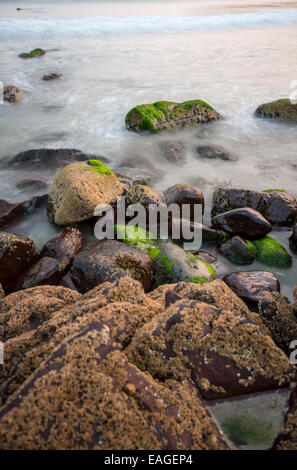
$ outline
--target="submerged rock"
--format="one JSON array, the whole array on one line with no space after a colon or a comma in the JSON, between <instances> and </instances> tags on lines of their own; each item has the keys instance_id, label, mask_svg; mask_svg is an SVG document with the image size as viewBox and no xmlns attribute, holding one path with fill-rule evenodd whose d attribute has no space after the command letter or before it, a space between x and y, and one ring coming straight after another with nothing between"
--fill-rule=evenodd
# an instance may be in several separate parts
<instances>
[{"instance_id":1,"label":"submerged rock","mask_svg":"<svg viewBox=\"0 0 297 470\"><path fill-rule=\"evenodd\" d=\"M18 56L21 58L28 59L26 58L31 58L44 55L46 52L46 51L40 48L37 48L28 53L22 53Z\"/></svg>"},{"instance_id":2,"label":"submerged rock","mask_svg":"<svg viewBox=\"0 0 297 470\"><path fill-rule=\"evenodd\" d=\"M48 81L57 79L61 77L63 75L61 74L55 73L51 73L49 74L43 75L42 79L45 81Z\"/></svg>"},{"instance_id":3,"label":"submerged rock","mask_svg":"<svg viewBox=\"0 0 297 470\"><path fill-rule=\"evenodd\" d=\"M167 205L175 204L179 206L180 210L180 215L182 219L183 216L182 211L182 207L185 203L190 206L190 219L193 220L194 218L194 209L195 205L202 205L202 215L204 212L204 198L203 193L200 189L190 185L186 184L175 184L166 190L164 193L166 199Z\"/></svg>"},{"instance_id":4,"label":"submerged rock","mask_svg":"<svg viewBox=\"0 0 297 470\"><path fill-rule=\"evenodd\" d=\"M238 236L236 236L221 245L218 249L219 253L221 254L231 261L232 263L241 265L244 264L252 264L256 258L257 254L257 250L255 246L249 241L245 240Z\"/></svg>"},{"instance_id":5,"label":"submerged rock","mask_svg":"<svg viewBox=\"0 0 297 470\"><path fill-rule=\"evenodd\" d=\"M242 208L234 209L217 215L212 218L212 223L214 228L223 230L232 235L243 235L249 238L259 238L264 236L272 230L271 224L257 211L251 208L245 207Z\"/></svg>"},{"instance_id":6,"label":"submerged rock","mask_svg":"<svg viewBox=\"0 0 297 470\"><path fill-rule=\"evenodd\" d=\"M163 130L195 126L221 118L221 116L207 103L201 100L193 100L182 103L176 103L168 101L161 101L151 104L147 104L139 105L130 110L126 116L125 120L126 126L129 130L156 132Z\"/></svg>"},{"instance_id":7,"label":"submerged rock","mask_svg":"<svg viewBox=\"0 0 297 470\"><path fill-rule=\"evenodd\" d=\"M287 267L291 266L292 262L292 258L281 244L271 237L267 236L258 240L254 240L253 243L257 250L257 259L265 264L270 266L283 267Z\"/></svg>"},{"instance_id":8,"label":"submerged rock","mask_svg":"<svg viewBox=\"0 0 297 470\"><path fill-rule=\"evenodd\" d=\"M184 145L182 142L174 141L167 141L161 143L160 146L161 151L164 156L169 163L174 163L176 164L181 163L185 161L185 154L184 156L185 150Z\"/></svg>"},{"instance_id":9,"label":"submerged rock","mask_svg":"<svg viewBox=\"0 0 297 470\"><path fill-rule=\"evenodd\" d=\"M297 217L297 201L292 195L283 190L273 189L261 192L242 189L230 189L218 188L214 193L212 207L212 217L225 212L238 208L249 207L259 212L274 226L292 226Z\"/></svg>"},{"instance_id":10,"label":"submerged rock","mask_svg":"<svg viewBox=\"0 0 297 470\"><path fill-rule=\"evenodd\" d=\"M17 183L16 187L22 191L28 191L35 192L47 189L49 185L46 181L38 179L26 179Z\"/></svg>"},{"instance_id":11,"label":"submerged rock","mask_svg":"<svg viewBox=\"0 0 297 470\"><path fill-rule=\"evenodd\" d=\"M201 145L196 149L197 153L200 158L211 159L211 160L215 159L227 161L237 161L238 157L234 154L230 152L222 147L221 146L212 144L213 145Z\"/></svg>"},{"instance_id":12,"label":"submerged rock","mask_svg":"<svg viewBox=\"0 0 297 470\"><path fill-rule=\"evenodd\" d=\"M297 122L297 104L292 104L290 99L280 99L271 102L260 105L255 111L255 115L260 118L265 118L274 119L282 121L292 121Z\"/></svg>"},{"instance_id":13,"label":"submerged rock","mask_svg":"<svg viewBox=\"0 0 297 470\"><path fill-rule=\"evenodd\" d=\"M42 196L38 196L26 201L19 203L10 203L4 200L0 200L0 228L4 228L12 222L25 215L32 213L36 209L43 207L47 204L47 195Z\"/></svg>"},{"instance_id":14,"label":"submerged rock","mask_svg":"<svg viewBox=\"0 0 297 470\"><path fill-rule=\"evenodd\" d=\"M297 224L296 222L293 228L293 232L290 238L290 247L292 251L296 254L297 254Z\"/></svg>"},{"instance_id":15,"label":"submerged rock","mask_svg":"<svg viewBox=\"0 0 297 470\"><path fill-rule=\"evenodd\" d=\"M258 303L262 297L272 292L280 292L280 284L278 280L272 273L263 271L246 271L242 272L237 272L226 275L223 279L232 290L241 298L246 302L251 304Z\"/></svg>"},{"instance_id":16,"label":"submerged rock","mask_svg":"<svg viewBox=\"0 0 297 470\"><path fill-rule=\"evenodd\" d=\"M3 94L4 101L11 102L18 102L21 98L23 94L22 90L15 86L9 85L4 87Z\"/></svg>"},{"instance_id":17,"label":"submerged rock","mask_svg":"<svg viewBox=\"0 0 297 470\"><path fill-rule=\"evenodd\" d=\"M49 193L48 208L49 219L59 225L69 225L89 219L95 215L95 210L97 206L111 205L115 203L118 196L123 195L123 188L120 182L111 169L106 166L98 160L89 160L85 163L76 163L66 166L56 177Z\"/></svg>"}]
</instances>

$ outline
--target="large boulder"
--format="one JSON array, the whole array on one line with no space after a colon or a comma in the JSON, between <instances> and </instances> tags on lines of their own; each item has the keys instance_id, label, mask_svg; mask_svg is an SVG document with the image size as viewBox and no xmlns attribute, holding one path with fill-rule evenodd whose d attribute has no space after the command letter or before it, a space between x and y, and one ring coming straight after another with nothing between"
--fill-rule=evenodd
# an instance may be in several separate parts
<instances>
[{"instance_id":1,"label":"large boulder","mask_svg":"<svg viewBox=\"0 0 297 470\"><path fill-rule=\"evenodd\" d=\"M3 286L5 290L31 265L33 264L37 257L34 242L28 238L13 234L4 232L0 232L0 282Z\"/></svg>"},{"instance_id":2,"label":"large boulder","mask_svg":"<svg viewBox=\"0 0 297 470\"><path fill-rule=\"evenodd\" d=\"M275 226L291 226L297 218L297 201L292 195L283 190L266 190L262 192L242 189L228 189L220 188L214 191L212 207L212 217L237 208L249 207L261 213L269 223Z\"/></svg>"},{"instance_id":3,"label":"large boulder","mask_svg":"<svg viewBox=\"0 0 297 470\"><path fill-rule=\"evenodd\" d=\"M11 102L18 102L21 98L23 94L22 90L16 86L8 85L9 86L5 86L3 92L4 101Z\"/></svg>"},{"instance_id":4,"label":"large boulder","mask_svg":"<svg viewBox=\"0 0 297 470\"><path fill-rule=\"evenodd\" d=\"M256 109L255 114L257 117L262 118L274 119L282 121L290 121L297 122L297 104L292 104L290 99L281 99L266 103L261 105Z\"/></svg>"},{"instance_id":5,"label":"large boulder","mask_svg":"<svg viewBox=\"0 0 297 470\"><path fill-rule=\"evenodd\" d=\"M66 166L56 177L49 193L48 208L49 219L59 225L70 225L90 218L94 216L96 207L100 205L111 205L115 203L118 196L123 195L123 188L121 183L112 171L98 160L89 160L85 163L76 163Z\"/></svg>"},{"instance_id":6,"label":"large boulder","mask_svg":"<svg viewBox=\"0 0 297 470\"><path fill-rule=\"evenodd\" d=\"M74 283L80 292L86 292L104 282L108 281L112 281L124 275L129 275L133 278L141 281L146 291L150 289L153 276L153 264L151 258L146 254L133 247L116 240L105 240L101 241L94 241L85 246L74 261L71 270L71 276Z\"/></svg>"},{"instance_id":7,"label":"large boulder","mask_svg":"<svg viewBox=\"0 0 297 470\"><path fill-rule=\"evenodd\" d=\"M257 259L266 265L280 267L282 268L291 266L292 262L292 258L286 250L284 246L271 237L267 236L258 240L254 240L253 243L257 250Z\"/></svg>"},{"instance_id":8,"label":"large boulder","mask_svg":"<svg viewBox=\"0 0 297 470\"><path fill-rule=\"evenodd\" d=\"M201 100L193 100L182 103L178 103L167 101L161 101L151 104L147 104L139 105L130 110L126 116L125 120L126 126L129 130L156 132L163 130L195 126L221 118L220 114L211 106L207 103Z\"/></svg>"},{"instance_id":9,"label":"large boulder","mask_svg":"<svg viewBox=\"0 0 297 470\"><path fill-rule=\"evenodd\" d=\"M204 204L205 206L203 192L198 188L191 186L187 184L175 184L167 189L164 193L166 200L168 206L172 204L177 204L180 208L180 213L182 218L182 206L185 204L190 205L190 219L193 220L194 218L194 205L202 205L202 215L204 211Z\"/></svg>"},{"instance_id":10,"label":"large boulder","mask_svg":"<svg viewBox=\"0 0 297 470\"><path fill-rule=\"evenodd\" d=\"M226 275L223 279L232 290L241 298L246 302L253 304L258 303L262 297L272 292L280 292L280 284L278 280L271 272L259 271L244 271L242 272L236 272Z\"/></svg>"},{"instance_id":11,"label":"large boulder","mask_svg":"<svg viewBox=\"0 0 297 470\"><path fill-rule=\"evenodd\" d=\"M61 268L64 270L69 267L73 260L78 254L82 248L84 243L84 238L78 227L72 226L73 227L68 227L61 232L55 237L47 242L43 248L40 255L42 257L50 257L55 259L59 261Z\"/></svg>"},{"instance_id":12,"label":"large boulder","mask_svg":"<svg viewBox=\"0 0 297 470\"><path fill-rule=\"evenodd\" d=\"M271 224L257 211L251 208L246 207L231 210L217 215L212 218L212 223L214 228L223 230L229 234L234 235L242 235L248 238L258 238L263 237L272 230Z\"/></svg>"}]
</instances>

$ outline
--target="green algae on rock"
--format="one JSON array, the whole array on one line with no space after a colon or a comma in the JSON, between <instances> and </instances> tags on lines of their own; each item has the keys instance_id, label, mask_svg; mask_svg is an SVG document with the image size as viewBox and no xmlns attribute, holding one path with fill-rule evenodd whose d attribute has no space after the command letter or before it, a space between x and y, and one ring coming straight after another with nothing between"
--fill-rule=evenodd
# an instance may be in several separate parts
<instances>
[{"instance_id":1,"label":"green algae on rock","mask_svg":"<svg viewBox=\"0 0 297 470\"><path fill-rule=\"evenodd\" d=\"M150 254L151 250L153 250L156 245L156 241L152 240L150 236L149 232L142 228L137 226L121 225L116 224L114 227L115 231L115 238L130 246L133 246L139 250L145 253Z\"/></svg>"},{"instance_id":2,"label":"green algae on rock","mask_svg":"<svg viewBox=\"0 0 297 470\"><path fill-rule=\"evenodd\" d=\"M177 103L169 101L159 101L152 104L144 104L136 106L128 112L125 119L126 127L129 129L137 131L142 131L157 132L163 130L194 126L221 118L220 114L211 106L204 101L198 99L181 103Z\"/></svg>"},{"instance_id":3,"label":"green algae on rock","mask_svg":"<svg viewBox=\"0 0 297 470\"><path fill-rule=\"evenodd\" d=\"M28 53L23 53L18 56L21 58L25 58L23 59L31 58L43 55L47 52L46 51L40 48L37 48Z\"/></svg>"},{"instance_id":4,"label":"green algae on rock","mask_svg":"<svg viewBox=\"0 0 297 470\"><path fill-rule=\"evenodd\" d=\"M252 264L256 258L257 254L257 250L254 244L248 240L244 240L238 236L236 236L221 245L218 249L219 253L221 254L231 261L232 263L241 265L244 264Z\"/></svg>"},{"instance_id":5,"label":"green algae on rock","mask_svg":"<svg viewBox=\"0 0 297 470\"><path fill-rule=\"evenodd\" d=\"M257 259L263 263L269 266L283 267L287 267L291 266L292 262L292 258L281 244L271 237L266 235L264 238L257 240L253 240L253 243L257 250Z\"/></svg>"},{"instance_id":6,"label":"green algae on rock","mask_svg":"<svg viewBox=\"0 0 297 470\"><path fill-rule=\"evenodd\" d=\"M289 99L281 99L260 105L256 110L255 113L256 116L261 118L276 119L274 120L297 122L297 104L293 104Z\"/></svg>"},{"instance_id":7,"label":"green algae on rock","mask_svg":"<svg viewBox=\"0 0 297 470\"><path fill-rule=\"evenodd\" d=\"M91 167L90 170L97 173L104 175L109 175L113 174L113 172L109 167L104 164L99 160L98 160L91 159L87 161L87 164Z\"/></svg>"}]
</instances>

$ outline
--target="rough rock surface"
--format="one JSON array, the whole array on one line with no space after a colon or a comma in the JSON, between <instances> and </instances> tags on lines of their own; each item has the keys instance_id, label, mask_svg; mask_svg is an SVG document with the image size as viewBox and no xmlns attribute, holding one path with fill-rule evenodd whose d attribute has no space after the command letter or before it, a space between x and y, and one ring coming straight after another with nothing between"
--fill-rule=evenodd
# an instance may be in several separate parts
<instances>
[{"instance_id":1,"label":"rough rock surface","mask_svg":"<svg viewBox=\"0 0 297 470\"><path fill-rule=\"evenodd\" d=\"M55 237L47 242L43 248L40 255L42 257L50 257L58 260L62 269L64 270L71 264L73 260L78 254L82 248L84 243L84 238L78 227L67 227Z\"/></svg>"},{"instance_id":2,"label":"rough rock surface","mask_svg":"<svg viewBox=\"0 0 297 470\"><path fill-rule=\"evenodd\" d=\"M271 272L259 271L245 271L243 272L237 272L226 275L223 279L232 290L241 298L248 303L258 303L261 298L268 293L280 291L280 284L278 280Z\"/></svg>"},{"instance_id":3,"label":"rough rock surface","mask_svg":"<svg viewBox=\"0 0 297 470\"><path fill-rule=\"evenodd\" d=\"M292 226L297 217L297 201L292 195L283 190L266 190L262 192L242 189L228 189L220 188L214 191L212 207L212 217L225 212L238 208L249 207L256 210L262 214L268 222L275 226Z\"/></svg>"},{"instance_id":4,"label":"rough rock surface","mask_svg":"<svg viewBox=\"0 0 297 470\"><path fill-rule=\"evenodd\" d=\"M76 163L66 166L58 175L54 181L49 194L48 209L49 219L59 225L70 225L90 218L94 216L96 207L100 205L111 205L115 203L118 196L123 195L123 188L119 180L111 170L99 161L88 160L88 162Z\"/></svg>"},{"instance_id":5,"label":"rough rock surface","mask_svg":"<svg viewBox=\"0 0 297 470\"><path fill-rule=\"evenodd\" d=\"M163 192L156 190L144 185L136 184L129 188L125 196L126 198L126 203L129 205L136 204L140 204L147 208L149 204L166 205L166 200Z\"/></svg>"},{"instance_id":6,"label":"rough rock surface","mask_svg":"<svg viewBox=\"0 0 297 470\"><path fill-rule=\"evenodd\" d=\"M273 119L284 121L292 121L297 122L297 105L291 103L289 99L280 99L271 102L260 105L255 111L255 115L260 118L264 118Z\"/></svg>"},{"instance_id":7,"label":"rough rock surface","mask_svg":"<svg viewBox=\"0 0 297 470\"><path fill-rule=\"evenodd\" d=\"M54 285L58 283L63 274L63 268L62 270L59 263L56 259L49 257L43 257L34 264L14 282L10 290L15 291L45 285Z\"/></svg>"},{"instance_id":8,"label":"rough rock surface","mask_svg":"<svg viewBox=\"0 0 297 470\"><path fill-rule=\"evenodd\" d=\"M217 215L212 218L212 223L214 228L223 230L232 235L243 235L250 239L263 237L272 230L271 224L257 211L251 208L245 207L247 208L238 208Z\"/></svg>"},{"instance_id":9,"label":"rough rock surface","mask_svg":"<svg viewBox=\"0 0 297 470\"><path fill-rule=\"evenodd\" d=\"M232 262L232 263L241 265L242 264L251 264L255 261L257 254L257 250L255 246L250 242L245 240L238 236L236 236L224 243L218 248L218 252L224 256Z\"/></svg>"},{"instance_id":10,"label":"rough rock surface","mask_svg":"<svg viewBox=\"0 0 297 470\"><path fill-rule=\"evenodd\" d=\"M180 214L181 218L185 218L184 217L181 211L184 204L190 205L190 219L193 220L195 215L194 210L195 205L202 205L202 215L204 211L204 199L203 192L198 188L191 186L187 184L175 184L166 190L164 193L166 199L167 205L175 204L179 206L180 210Z\"/></svg>"},{"instance_id":11,"label":"rough rock surface","mask_svg":"<svg viewBox=\"0 0 297 470\"><path fill-rule=\"evenodd\" d=\"M80 292L85 292L106 281L112 281L124 275L128 275L142 282L145 290L149 291L153 276L153 264L151 258L146 254L117 240L104 240L89 243L79 254L74 261L71 270L71 276L74 283Z\"/></svg>"},{"instance_id":12,"label":"rough rock surface","mask_svg":"<svg viewBox=\"0 0 297 470\"><path fill-rule=\"evenodd\" d=\"M126 116L125 122L128 129L138 131L143 131L156 132L164 130L187 127L191 127L222 118L209 104L201 100L194 100L181 103L176 103L168 101L161 101L151 104L147 104L139 105L130 110Z\"/></svg>"},{"instance_id":13,"label":"rough rock surface","mask_svg":"<svg viewBox=\"0 0 297 470\"><path fill-rule=\"evenodd\" d=\"M10 86L5 86L3 92L4 101L11 102L18 102L21 98L23 94L22 90L19 88L15 86L9 85Z\"/></svg>"},{"instance_id":14,"label":"rough rock surface","mask_svg":"<svg viewBox=\"0 0 297 470\"><path fill-rule=\"evenodd\" d=\"M198 156L201 158L214 160L212 159L215 159L227 161L234 161L238 160L238 157L234 154L230 152L222 147L218 145L201 145L196 149Z\"/></svg>"}]
</instances>

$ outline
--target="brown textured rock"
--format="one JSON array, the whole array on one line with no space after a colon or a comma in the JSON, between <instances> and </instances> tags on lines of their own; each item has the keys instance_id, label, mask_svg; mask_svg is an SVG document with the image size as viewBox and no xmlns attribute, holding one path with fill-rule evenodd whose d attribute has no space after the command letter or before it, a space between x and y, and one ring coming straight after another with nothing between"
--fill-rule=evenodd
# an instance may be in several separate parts
<instances>
[{"instance_id":1,"label":"brown textured rock","mask_svg":"<svg viewBox=\"0 0 297 470\"><path fill-rule=\"evenodd\" d=\"M4 232L0 232L0 282L5 289L23 272L35 261L37 255L33 241L26 237L21 237L21 236Z\"/></svg>"},{"instance_id":2,"label":"brown textured rock","mask_svg":"<svg viewBox=\"0 0 297 470\"><path fill-rule=\"evenodd\" d=\"M297 105L292 103L291 103L290 99L281 99L266 103L261 105L256 109L255 114L257 117L262 118L273 119L288 122L292 121L297 123Z\"/></svg>"},{"instance_id":3,"label":"brown textured rock","mask_svg":"<svg viewBox=\"0 0 297 470\"><path fill-rule=\"evenodd\" d=\"M39 260L17 279L15 283L12 285L11 290L16 291L44 285L54 285L58 283L63 273L63 268L62 270L59 263L56 259L49 257L43 257Z\"/></svg>"},{"instance_id":4,"label":"brown textured rock","mask_svg":"<svg viewBox=\"0 0 297 470\"><path fill-rule=\"evenodd\" d=\"M5 293L1 284L0 285L0 298L4 298L5 297Z\"/></svg>"},{"instance_id":5,"label":"brown textured rock","mask_svg":"<svg viewBox=\"0 0 297 470\"><path fill-rule=\"evenodd\" d=\"M21 98L23 94L22 90L15 86L9 85L4 87L4 101L11 102L18 102Z\"/></svg>"},{"instance_id":6,"label":"brown textured rock","mask_svg":"<svg viewBox=\"0 0 297 470\"><path fill-rule=\"evenodd\" d=\"M163 192L150 188L150 187L138 184L135 184L129 188L126 194L126 202L128 205L137 204L141 204L147 209L149 204L166 205L166 200Z\"/></svg>"},{"instance_id":7,"label":"brown textured rock","mask_svg":"<svg viewBox=\"0 0 297 470\"><path fill-rule=\"evenodd\" d=\"M166 160L170 163L175 163L175 164L184 162L185 160L185 150L184 145L182 142L174 141L165 141L160 144L160 148L162 153Z\"/></svg>"},{"instance_id":8,"label":"brown textured rock","mask_svg":"<svg viewBox=\"0 0 297 470\"><path fill-rule=\"evenodd\" d=\"M294 369L290 362L283 352L275 346L265 327L255 320L253 315L244 315L230 309L220 309L199 301L180 300L171 305L165 312L156 316L137 333L126 350L129 360L142 370L150 372L154 378L162 380L173 378L182 381L189 377L193 379L205 399L216 399L286 387L296 378ZM206 379L209 386L205 387ZM202 379L204 387L200 386Z\"/></svg>"},{"instance_id":9,"label":"brown textured rock","mask_svg":"<svg viewBox=\"0 0 297 470\"><path fill-rule=\"evenodd\" d=\"M268 293L280 291L280 284L278 280L271 272L259 271L245 271L239 272L231 273L224 277L223 279L232 290L241 298L245 301L249 303L258 303L260 299Z\"/></svg>"},{"instance_id":10,"label":"brown textured rock","mask_svg":"<svg viewBox=\"0 0 297 470\"><path fill-rule=\"evenodd\" d=\"M74 283L80 292L85 292L108 280L112 281L121 276L128 275L142 282L145 290L148 291L151 285L153 274L153 264L151 258L147 255L134 248L116 240L104 240L89 243L79 254L75 259L71 269L71 276Z\"/></svg>"},{"instance_id":11,"label":"brown textured rock","mask_svg":"<svg viewBox=\"0 0 297 470\"><path fill-rule=\"evenodd\" d=\"M50 257L55 259L59 261L61 267L64 270L69 267L75 257L79 253L83 246L84 240L83 236L78 227L67 227L55 237L47 242L43 248L40 257Z\"/></svg>"},{"instance_id":12,"label":"brown textured rock","mask_svg":"<svg viewBox=\"0 0 297 470\"><path fill-rule=\"evenodd\" d=\"M123 353L116 351L118 347L111 335L108 327L95 321L83 330L65 340L41 366L16 393L0 411L0 440L2 449L134 449L222 449L228 447L221 440L217 429L201 401L192 387L171 382L165 385L161 385L129 363Z\"/></svg>"},{"instance_id":13,"label":"brown textured rock","mask_svg":"<svg viewBox=\"0 0 297 470\"><path fill-rule=\"evenodd\" d=\"M198 155L200 158L211 159L211 160L216 159L227 161L237 161L238 159L237 155L234 154L222 147L218 145L212 145L214 144L210 145L203 145L199 146L196 150Z\"/></svg>"},{"instance_id":14,"label":"brown textured rock","mask_svg":"<svg viewBox=\"0 0 297 470\"><path fill-rule=\"evenodd\" d=\"M168 206L172 204L177 204L181 211L182 205L186 204L190 205L190 219L193 220L194 218L194 205L202 205L202 215L204 211L204 199L203 192L198 188L191 186L187 184L175 184L166 190L164 193L166 200ZM180 213L182 218L182 211Z\"/></svg>"},{"instance_id":15,"label":"brown textured rock","mask_svg":"<svg viewBox=\"0 0 297 470\"><path fill-rule=\"evenodd\" d=\"M229 234L234 235L243 235L250 239L263 237L269 233L272 229L271 224L256 210L246 207L248 208L240 208L225 212L212 218L212 223L214 228L223 230Z\"/></svg>"}]
</instances>

